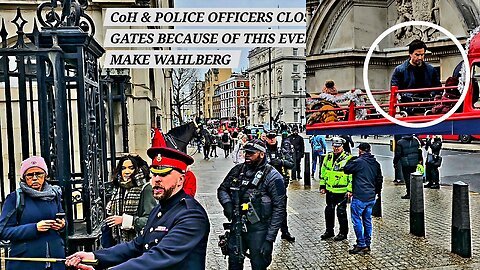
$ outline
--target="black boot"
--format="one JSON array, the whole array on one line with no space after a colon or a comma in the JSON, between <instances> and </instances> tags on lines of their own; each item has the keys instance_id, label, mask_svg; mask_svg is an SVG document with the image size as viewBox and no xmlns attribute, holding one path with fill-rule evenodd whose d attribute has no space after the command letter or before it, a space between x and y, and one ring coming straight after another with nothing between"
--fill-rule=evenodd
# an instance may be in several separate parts
<instances>
[{"instance_id":1,"label":"black boot","mask_svg":"<svg viewBox=\"0 0 480 270\"><path fill-rule=\"evenodd\" d=\"M293 236L288 232L286 233L285 233L281 235L281 239L283 239L291 243L295 242L295 237Z\"/></svg>"},{"instance_id":2,"label":"black boot","mask_svg":"<svg viewBox=\"0 0 480 270\"><path fill-rule=\"evenodd\" d=\"M320 238L322 239L320 240L325 240L331 238L335 236L333 232L324 232L326 233L322 234Z\"/></svg>"},{"instance_id":3,"label":"black boot","mask_svg":"<svg viewBox=\"0 0 480 270\"><path fill-rule=\"evenodd\" d=\"M434 185L433 184L432 182L428 182L424 187L425 188L430 188Z\"/></svg>"}]
</instances>

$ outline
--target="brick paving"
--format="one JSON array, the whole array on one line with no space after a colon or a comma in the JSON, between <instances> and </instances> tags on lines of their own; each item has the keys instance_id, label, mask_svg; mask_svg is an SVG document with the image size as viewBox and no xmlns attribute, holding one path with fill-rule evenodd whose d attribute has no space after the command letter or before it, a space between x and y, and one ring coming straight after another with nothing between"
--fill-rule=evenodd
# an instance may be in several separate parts
<instances>
[{"instance_id":1,"label":"brick paving","mask_svg":"<svg viewBox=\"0 0 480 270\"><path fill-rule=\"evenodd\" d=\"M480 269L480 225L478 221L480 210L480 195L471 193L470 206L472 237L472 258L465 259L450 252L451 208L452 187L444 187L440 190L425 190L425 212L426 238L420 238L409 234L409 201L400 199L406 187L393 185L390 179L386 179L383 191L383 218L375 218L373 222L374 226L370 255L349 255L348 250L355 242L355 236L351 224L349 224L350 231L347 240L339 242L327 241L320 241L320 236L324 230L324 215L325 197L318 192L318 181L312 181L313 187L305 188L302 182L293 182L288 189L289 203L287 208L290 231L296 238L296 242L291 244L277 237L274 247L273 261L269 269ZM197 199L205 206L210 218L211 228L207 259L207 269L227 269L227 264L217 245L218 236L223 232L222 223L226 221L216 197L216 190L233 163L222 156L205 162L198 153L195 158L194 170L198 177ZM249 262L246 260L245 269L250 269Z\"/></svg>"}]
</instances>

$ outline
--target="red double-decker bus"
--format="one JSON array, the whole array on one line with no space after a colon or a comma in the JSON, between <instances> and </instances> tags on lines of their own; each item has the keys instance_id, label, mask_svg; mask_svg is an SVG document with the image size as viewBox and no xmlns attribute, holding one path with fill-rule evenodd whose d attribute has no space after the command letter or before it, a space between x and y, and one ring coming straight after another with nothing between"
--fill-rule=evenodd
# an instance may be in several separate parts
<instances>
[{"instance_id":1,"label":"red double-decker bus","mask_svg":"<svg viewBox=\"0 0 480 270\"><path fill-rule=\"evenodd\" d=\"M470 84L466 87L467 93L463 103L458 110L445 120L433 126L422 128L411 128L398 125L385 118L375 110L374 106L368 103L366 93L359 90L353 90L348 95L358 102L351 101L338 104L320 99L320 95L312 95L308 102L306 113L307 119L306 131L308 135L325 134L354 134L358 135L379 134L448 134L452 135L459 134L480 134L480 104L479 95L480 65L480 35L478 34L471 39L468 51L468 58L471 70L465 72L466 76L470 76ZM400 103L397 99L398 94L410 93L414 95L435 91L446 92L457 88L457 86L445 86L433 88L415 89L404 89L400 90L395 86L388 90L371 90L377 102L382 109L391 116L408 123L424 123L440 118L443 114L432 114L432 108L442 104L451 104L451 108L459 99L424 99ZM424 110L422 114L407 115L404 110L407 107ZM360 105L359 100L365 101Z\"/></svg>"}]
</instances>

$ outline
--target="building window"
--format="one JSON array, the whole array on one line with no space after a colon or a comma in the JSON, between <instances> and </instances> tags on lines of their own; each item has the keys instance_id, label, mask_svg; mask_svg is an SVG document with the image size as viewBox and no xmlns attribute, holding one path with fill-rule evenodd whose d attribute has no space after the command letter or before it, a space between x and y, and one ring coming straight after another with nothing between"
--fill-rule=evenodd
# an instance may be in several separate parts
<instances>
[{"instance_id":1,"label":"building window","mask_svg":"<svg viewBox=\"0 0 480 270\"><path fill-rule=\"evenodd\" d=\"M294 98L293 103L294 108L297 108L299 104L299 99L295 99Z\"/></svg>"},{"instance_id":2,"label":"building window","mask_svg":"<svg viewBox=\"0 0 480 270\"><path fill-rule=\"evenodd\" d=\"M278 109L282 108L281 107L281 99L279 99L278 102Z\"/></svg>"},{"instance_id":3,"label":"building window","mask_svg":"<svg viewBox=\"0 0 480 270\"><path fill-rule=\"evenodd\" d=\"M299 122L299 112L294 112L294 122Z\"/></svg>"},{"instance_id":4,"label":"building window","mask_svg":"<svg viewBox=\"0 0 480 270\"><path fill-rule=\"evenodd\" d=\"M298 73L298 64L293 64L293 71L294 73Z\"/></svg>"},{"instance_id":5,"label":"building window","mask_svg":"<svg viewBox=\"0 0 480 270\"><path fill-rule=\"evenodd\" d=\"M298 48L293 48L293 56L298 56Z\"/></svg>"},{"instance_id":6,"label":"building window","mask_svg":"<svg viewBox=\"0 0 480 270\"><path fill-rule=\"evenodd\" d=\"M293 80L293 92L298 92L299 88L299 80Z\"/></svg>"},{"instance_id":7,"label":"building window","mask_svg":"<svg viewBox=\"0 0 480 270\"><path fill-rule=\"evenodd\" d=\"M245 83L244 82L240 82L240 87L243 87L241 88L245 87Z\"/></svg>"}]
</instances>

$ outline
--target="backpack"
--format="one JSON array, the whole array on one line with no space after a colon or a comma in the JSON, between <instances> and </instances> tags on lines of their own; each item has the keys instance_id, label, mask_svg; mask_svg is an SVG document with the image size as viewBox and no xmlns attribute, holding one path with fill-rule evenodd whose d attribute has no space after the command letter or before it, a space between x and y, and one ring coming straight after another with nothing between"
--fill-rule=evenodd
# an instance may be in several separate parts
<instances>
[{"instance_id":1,"label":"backpack","mask_svg":"<svg viewBox=\"0 0 480 270\"><path fill-rule=\"evenodd\" d=\"M322 143L321 138L314 137L312 141L313 143L313 150L316 152L324 152L325 148L324 150L324 145Z\"/></svg>"},{"instance_id":2,"label":"backpack","mask_svg":"<svg viewBox=\"0 0 480 270\"><path fill-rule=\"evenodd\" d=\"M16 205L15 212L16 214L17 226L20 222L20 220L23 213L23 211L25 207L25 197L24 192L20 189L22 188L17 188L15 192L16 194ZM56 196L55 195L55 200L57 204L60 202L61 202L61 193L58 192L56 188L52 187L53 190Z\"/></svg>"}]
</instances>

